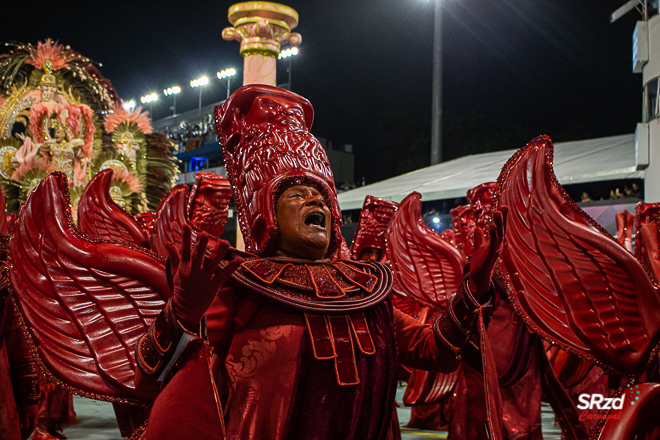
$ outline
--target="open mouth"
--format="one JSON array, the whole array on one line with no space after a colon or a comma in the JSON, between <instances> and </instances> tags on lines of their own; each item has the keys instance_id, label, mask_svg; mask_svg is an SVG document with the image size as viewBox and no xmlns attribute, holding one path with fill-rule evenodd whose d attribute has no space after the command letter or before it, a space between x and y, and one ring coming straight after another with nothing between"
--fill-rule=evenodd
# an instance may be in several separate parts
<instances>
[{"instance_id":1,"label":"open mouth","mask_svg":"<svg viewBox=\"0 0 660 440\"><path fill-rule=\"evenodd\" d=\"M325 218L326 220L325 214L321 211L315 211L308 214L305 219L305 224L308 226L316 226L325 229Z\"/></svg>"}]
</instances>

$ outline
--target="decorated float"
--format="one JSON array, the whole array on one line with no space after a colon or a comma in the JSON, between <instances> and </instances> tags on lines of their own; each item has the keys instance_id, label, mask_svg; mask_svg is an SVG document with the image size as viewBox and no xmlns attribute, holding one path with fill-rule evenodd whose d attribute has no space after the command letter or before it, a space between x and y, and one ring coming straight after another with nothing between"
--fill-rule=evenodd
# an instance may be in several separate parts
<instances>
[{"instance_id":1,"label":"decorated float","mask_svg":"<svg viewBox=\"0 0 660 440\"><path fill-rule=\"evenodd\" d=\"M133 215L156 209L160 200L175 182L177 175L176 160L173 155L175 146L164 135L153 132L148 112L138 109L126 110L109 80L102 76L94 62L70 48L48 39L37 44L12 44L10 51L0 57L0 186L6 197L8 214L15 213L20 205L41 180L54 171L64 172L68 179L74 218L82 191L94 175L105 169L113 169L113 175L110 192L113 201Z\"/></svg>"}]
</instances>

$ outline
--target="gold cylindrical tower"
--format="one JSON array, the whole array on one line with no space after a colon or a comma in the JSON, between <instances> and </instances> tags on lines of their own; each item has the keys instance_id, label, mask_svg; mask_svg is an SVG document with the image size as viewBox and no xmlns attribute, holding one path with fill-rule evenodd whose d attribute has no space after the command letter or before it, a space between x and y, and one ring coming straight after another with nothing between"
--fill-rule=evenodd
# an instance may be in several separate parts
<instances>
[{"instance_id":1,"label":"gold cylindrical tower","mask_svg":"<svg viewBox=\"0 0 660 440\"><path fill-rule=\"evenodd\" d=\"M302 39L300 34L291 32L298 24L298 13L290 7L276 3L268 2L254 1L235 4L229 8L228 18L232 26L224 29L222 35L225 40L236 40L241 43L240 52L244 59L243 85L256 83L272 85L276 85L276 62L282 45L288 43L293 46L299 45Z\"/></svg>"}]
</instances>

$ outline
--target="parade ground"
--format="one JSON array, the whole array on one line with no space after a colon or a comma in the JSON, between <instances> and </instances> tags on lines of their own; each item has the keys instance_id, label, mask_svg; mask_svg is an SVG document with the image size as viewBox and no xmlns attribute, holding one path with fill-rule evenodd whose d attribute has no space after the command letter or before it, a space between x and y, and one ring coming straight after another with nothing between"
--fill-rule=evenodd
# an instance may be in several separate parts
<instances>
[{"instance_id":1,"label":"parade ground","mask_svg":"<svg viewBox=\"0 0 660 440\"><path fill-rule=\"evenodd\" d=\"M80 424L69 427L65 431L70 440L121 440L113 409L110 403L92 400L80 397L74 397L76 413ZM413 430L404 427L410 417L410 408L400 407L398 413L402 428L402 440L426 440L435 438L442 439L447 439L447 432ZM560 429L554 425L554 416L551 409L548 405L543 405L542 410L543 436L544 440L560 440ZM405 388L399 387L397 394L397 401L401 401Z\"/></svg>"}]
</instances>

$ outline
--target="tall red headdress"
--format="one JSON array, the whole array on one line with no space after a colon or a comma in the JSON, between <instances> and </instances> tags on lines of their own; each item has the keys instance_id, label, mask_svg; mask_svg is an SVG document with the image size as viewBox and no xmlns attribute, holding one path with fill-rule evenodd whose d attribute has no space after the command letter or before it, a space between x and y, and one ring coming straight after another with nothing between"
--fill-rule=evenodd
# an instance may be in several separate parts
<instances>
[{"instance_id":1,"label":"tall red headdress","mask_svg":"<svg viewBox=\"0 0 660 440\"><path fill-rule=\"evenodd\" d=\"M327 156L320 143L309 131L313 121L313 109L308 100L292 92L272 86L254 84L240 87L222 106L217 106L214 111L218 139L222 147L226 167L232 186L239 222L247 250L263 256L270 255L275 251L279 237L275 207L278 197L288 184L308 184L317 188L322 194L332 214L330 247L327 256L331 255L340 244L342 220L332 173ZM259 121L245 119L252 106L260 98L275 98L281 104L283 99L287 105L274 108L261 114Z\"/></svg>"},{"instance_id":2,"label":"tall red headdress","mask_svg":"<svg viewBox=\"0 0 660 440\"><path fill-rule=\"evenodd\" d=\"M368 195L365 199L360 215L355 235L351 247L351 258L358 259L362 251L366 248L373 248L379 250L382 258L386 253L386 246L387 228L398 207L398 203Z\"/></svg>"}]
</instances>

